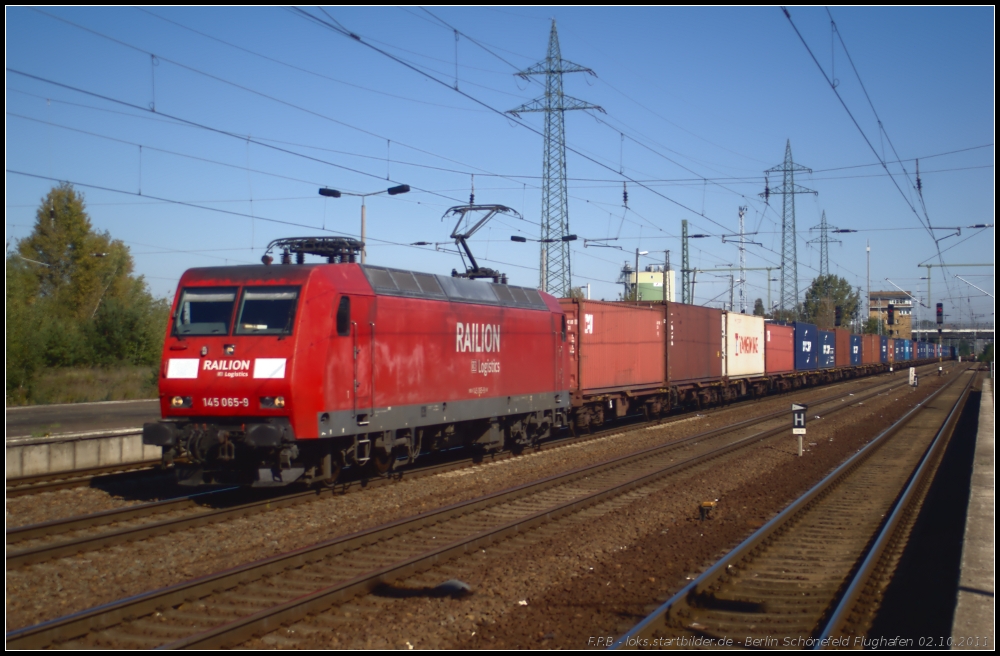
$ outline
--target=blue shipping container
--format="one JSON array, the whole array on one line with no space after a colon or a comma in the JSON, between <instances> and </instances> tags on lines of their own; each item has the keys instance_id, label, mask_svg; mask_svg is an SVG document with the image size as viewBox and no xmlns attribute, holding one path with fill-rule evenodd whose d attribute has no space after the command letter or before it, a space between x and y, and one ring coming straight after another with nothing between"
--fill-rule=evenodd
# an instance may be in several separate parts
<instances>
[{"instance_id":1,"label":"blue shipping container","mask_svg":"<svg viewBox=\"0 0 1000 656\"><path fill-rule=\"evenodd\" d=\"M905 358L905 348L903 345L904 340L896 339L894 342L894 359L896 363L902 362Z\"/></svg>"},{"instance_id":2,"label":"blue shipping container","mask_svg":"<svg viewBox=\"0 0 1000 656\"><path fill-rule=\"evenodd\" d=\"M888 338L885 336L880 336L880 363L888 363Z\"/></svg>"},{"instance_id":3,"label":"blue shipping container","mask_svg":"<svg viewBox=\"0 0 1000 656\"><path fill-rule=\"evenodd\" d=\"M850 339L851 350L850 357L850 366L857 366L862 364L862 336L851 334Z\"/></svg>"},{"instance_id":4,"label":"blue shipping container","mask_svg":"<svg viewBox=\"0 0 1000 656\"><path fill-rule=\"evenodd\" d=\"M826 331L818 330L819 344L818 369L834 368L836 366L835 361L836 335L833 331Z\"/></svg>"},{"instance_id":5,"label":"blue shipping container","mask_svg":"<svg viewBox=\"0 0 1000 656\"><path fill-rule=\"evenodd\" d=\"M817 369L817 358L819 350L818 337L818 331L815 325L797 322L794 324L795 330L795 369L799 371Z\"/></svg>"}]
</instances>

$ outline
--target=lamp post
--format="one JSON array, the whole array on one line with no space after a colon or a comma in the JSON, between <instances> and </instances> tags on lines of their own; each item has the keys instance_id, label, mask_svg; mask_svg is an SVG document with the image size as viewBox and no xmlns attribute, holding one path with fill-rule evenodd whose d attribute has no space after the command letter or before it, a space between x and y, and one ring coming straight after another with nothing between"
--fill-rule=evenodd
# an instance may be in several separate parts
<instances>
[{"instance_id":1,"label":"lamp post","mask_svg":"<svg viewBox=\"0 0 1000 656\"><path fill-rule=\"evenodd\" d=\"M529 241L541 243L549 243L574 241L579 238L575 235L570 234L559 238L541 239L534 239L517 236L511 236L510 239L515 242L522 243Z\"/></svg>"},{"instance_id":2,"label":"lamp post","mask_svg":"<svg viewBox=\"0 0 1000 656\"><path fill-rule=\"evenodd\" d=\"M633 287L633 292L635 297L635 301L639 301L638 283L639 285L639 255L647 255L649 251L641 251L636 247L635 265L635 269L634 273L635 277L635 283Z\"/></svg>"},{"instance_id":3,"label":"lamp post","mask_svg":"<svg viewBox=\"0 0 1000 656\"><path fill-rule=\"evenodd\" d=\"M578 239L577 235L570 234L558 238L538 239L534 239L518 236L511 236L510 239L515 242L522 243L529 241L540 243L549 243L574 241ZM546 250L542 249L542 267L544 268L546 264L544 259L546 255ZM547 291L545 288L541 291Z\"/></svg>"},{"instance_id":4,"label":"lamp post","mask_svg":"<svg viewBox=\"0 0 1000 656\"><path fill-rule=\"evenodd\" d=\"M361 257L361 264L364 264L366 260L366 250L365 246L366 236L366 211L365 198L385 193L391 196L406 193L410 191L410 185L403 184L383 190L367 193L363 193L341 192L337 190L328 188L323 188L319 189L319 195L329 197L338 198L343 195L359 197L362 197L361 215L361 240L362 244Z\"/></svg>"}]
</instances>

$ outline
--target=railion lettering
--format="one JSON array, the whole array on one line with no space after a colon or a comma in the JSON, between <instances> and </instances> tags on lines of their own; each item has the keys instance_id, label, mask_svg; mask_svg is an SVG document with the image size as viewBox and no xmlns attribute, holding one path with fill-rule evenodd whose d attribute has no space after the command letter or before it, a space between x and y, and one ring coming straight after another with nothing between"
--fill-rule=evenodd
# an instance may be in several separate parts
<instances>
[{"instance_id":1,"label":"railion lettering","mask_svg":"<svg viewBox=\"0 0 1000 656\"><path fill-rule=\"evenodd\" d=\"M500 326L496 324L474 323L467 323L457 322L456 327L456 352L464 353L468 352L481 353L500 353Z\"/></svg>"},{"instance_id":2,"label":"railion lettering","mask_svg":"<svg viewBox=\"0 0 1000 656\"><path fill-rule=\"evenodd\" d=\"M204 360L203 371L249 371L251 364L250 360L230 360Z\"/></svg>"}]
</instances>

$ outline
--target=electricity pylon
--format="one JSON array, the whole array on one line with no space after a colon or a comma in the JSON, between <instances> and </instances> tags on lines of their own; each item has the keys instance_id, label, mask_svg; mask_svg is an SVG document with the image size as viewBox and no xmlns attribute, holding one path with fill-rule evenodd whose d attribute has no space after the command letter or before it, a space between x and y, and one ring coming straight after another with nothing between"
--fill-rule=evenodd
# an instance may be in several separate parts
<instances>
[{"instance_id":1,"label":"electricity pylon","mask_svg":"<svg viewBox=\"0 0 1000 656\"><path fill-rule=\"evenodd\" d=\"M777 172L783 172L783 184L775 189L770 189L766 181L764 193L760 194L768 203L770 195L783 195L782 222L782 254L780 310L796 312L798 307L797 258L794 195L804 193L818 194L819 192L794 184L794 172L801 171L812 173L812 169L793 163L790 140L787 140L785 158L783 164L767 170L766 174Z\"/></svg>"},{"instance_id":2,"label":"electricity pylon","mask_svg":"<svg viewBox=\"0 0 1000 656\"><path fill-rule=\"evenodd\" d=\"M543 180L541 224L540 288L558 297L568 297L571 290L570 244L560 239L569 234L568 200L564 114L566 110L584 110L593 109L604 112L603 108L565 95L562 77L564 73L584 72L597 76L592 70L562 59L558 39L555 20L553 19L546 59L518 73L525 80L531 75L546 75L545 95L508 112L513 115L529 112L545 112Z\"/></svg>"},{"instance_id":3,"label":"electricity pylon","mask_svg":"<svg viewBox=\"0 0 1000 656\"><path fill-rule=\"evenodd\" d=\"M820 230L820 236L806 243L820 243L820 277L827 277L830 275L829 268L829 260L828 247L829 243L842 243L839 239L829 239L829 232L839 230L836 226L829 225L827 222L824 209L821 216L821 223L817 226L810 228L810 230Z\"/></svg>"}]
</instances>

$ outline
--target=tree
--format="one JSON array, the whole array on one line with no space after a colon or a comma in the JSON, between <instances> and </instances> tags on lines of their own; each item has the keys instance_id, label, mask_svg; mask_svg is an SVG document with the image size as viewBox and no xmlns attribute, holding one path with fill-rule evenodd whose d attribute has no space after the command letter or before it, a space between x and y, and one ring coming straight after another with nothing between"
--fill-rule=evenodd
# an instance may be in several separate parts
<instances>
[{"instance_id":1,"label":"tree","mask_svg":"<svg viewBox=\"0 0 1000 656\"><path fill-rule=\"evenodd\" d=\"M50 191L41 201L32 233L17 243L15 253L8 255L6 264L7 284L7 369L6 392L8 401L21 402L30 399L33 377L42 366L56 367L90 365L154 364L158 363L168 311L166 300L153 298L142 277L133 277L133 259L124 243L94 229L85 208L83 196L67 184L61 184Z\"/></svg>"},{"instance_id":2,"label":"tree","mask_svg":"<svg viewBox=\"0 0 1000 656\"><path fill-rule=\"evenodd\" d=\"M79 319L92 318L103 295L121 295L133 270L133 262L126 246L120 241L111 239L110 234L95 232L85 209L83 195L78 193L66 182L50 190L37 211L34 230L28 237L18 242L17 251L22 258L36 262L37 294L41 297L53 300L67 312Z\"/></svg>"},{"instance_id":3,"label":"tree","mask_svg":"<svg viewBox=\"0 0 1000 656\"><path fill-rule=\"evenodd\" d=\"M833 275L817 277L806 292L803 307L806 322L814 323L821 328L832 328L835 323L836 308L840 306L844 324L857 314L860 304L860 298L846 279Z\"/></svg>"},{"instance_id":4,"label":"tree","mask_svg":"<svg viewBox=\"0 0 1000 656\"><path fill-rule=\"evenodd\" d=\"M754 305L753 314L756 316L766 316L765 310L763 302L761 298L756 298Z\"/></svg>"},{"instance_id":5,"label":"tree","mask_svg":"<svg viewBox=\"0 0 1000 656\"><path fill-rule=\"evenodd\" d=\"M878 318L872 317L866 320L862 325L862 334L879 334L880 322Z\"/></svg>"},{"instance_id":6,"label":"tree","mask_svg":"<svg viewBox=\"0 0 1000 656\"><path fill-rule=\"evenodd\" d=\"M6 397L8 401L21 402L30 397L35 373L42 363L42 343L38 329L39 314L33 301L38 283L29 267L36 266L15 257L8 257L6 263L6 319L5 326L6 348Z\"/></svg>"}]
</instances>

